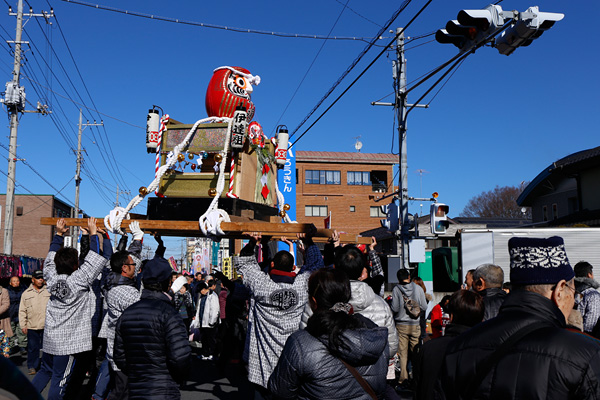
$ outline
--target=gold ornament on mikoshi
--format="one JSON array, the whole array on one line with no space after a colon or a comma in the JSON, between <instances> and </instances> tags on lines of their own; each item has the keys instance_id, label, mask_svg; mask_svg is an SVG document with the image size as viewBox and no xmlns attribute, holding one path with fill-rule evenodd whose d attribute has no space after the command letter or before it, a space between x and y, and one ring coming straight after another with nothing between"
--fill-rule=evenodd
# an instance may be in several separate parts
<instances>
[{"instance_id":1,"label":"gold ornament on mikoshi","mask_svg":"<svg viewBox=\"0 0 600 400\"><path fill-rule=\"evenodd\" d=\"M139 188L139 194L142 196L144 196L148 194L148 188L143 186Z\"/></svg>"},{"instance_id":2,"label":"gold ornament on mikoshi","mask_svg":"<svg viewBox=\"0 0 600 400\"><path fill-rule=\"evenodd\" d=\"M189 152L188 157L191 161L192 160L194 159L195 155L196 154L190 153Z\"/></svg>"},{"instance_id":3,"label":"gold ornament on mikoshi","mask_svg":"<svg viewBox=\"0 0 600 400\"><path fill-rule=\"evenodd\" d=\"M214 161L218 163L220 163L223 159L223 158L222 154L218 153L217 152L214 156Z\"/></svg>"},{"instance_id":4,"label":"gold ornament on mikoshi","mask_svg":"<svg viewBox=\"0 0 600 400\"><path fill-rule=\"evenodd\" d=\"M181 162L185 160L185 155L180 153L181 154L178 154L177 159L180 163Z\"/></svg>"},{"instance_id":5,"label":"gold ornament on mikoshi","mask_svg":"<svg viewBox=\"0 0 600 400\"><path fill-rule=\"evenodd\" d=\"M288 211L290 210L290 205L288 204L284 204L283 206L283 210Z\"/></svg>"},{"instance_id":6,"label":"gold ornament on mikoshi","mask_svg":"<svg viewBox=\"0 0 600 400\"><path fill-rule=\"evenodd\" d=\"M217 194L217 190L214 188L210 188L208 191L208 195L211 197L215 197Z\"/></svg>"},{"instance_id":7,"label":"gold ornament on mikoshi","mask_svg":"<svg viewBox=\"0 0 600 400\"><path fill-rule=\"evenodd\" d=\"M286 211L282 210L283 211L280 211L279 215L281 218L285 218L286 214L287 214Z\"/></svg>"}]
</instances>

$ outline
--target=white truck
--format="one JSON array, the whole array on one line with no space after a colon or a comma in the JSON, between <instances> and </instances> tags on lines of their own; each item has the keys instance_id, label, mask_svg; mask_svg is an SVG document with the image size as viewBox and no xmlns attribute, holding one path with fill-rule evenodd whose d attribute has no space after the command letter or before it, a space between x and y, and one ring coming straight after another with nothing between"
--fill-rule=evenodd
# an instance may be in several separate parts
<instances>
[{"instance_id":1,"label":"white truck","mask_svg":"<svg viewBox=\"0 0 600 400\"><path fill-rule=\"evenodd\" d=\"M489 263L496 264L503 269L505 276L505 281L509 281L510 273L510 259L508 249L508 242L511 237L519 237L545 238L553 236L559 236L563 238L569 262L573 266L580 261L588 261L594 268L594 276L600 279L600 228L526 228L498 229L492 228L490 229L464 229L460 231L460 246L459 244L463 276L468 270L477 268L480 264Z\"/></svg>"}]
</instances>

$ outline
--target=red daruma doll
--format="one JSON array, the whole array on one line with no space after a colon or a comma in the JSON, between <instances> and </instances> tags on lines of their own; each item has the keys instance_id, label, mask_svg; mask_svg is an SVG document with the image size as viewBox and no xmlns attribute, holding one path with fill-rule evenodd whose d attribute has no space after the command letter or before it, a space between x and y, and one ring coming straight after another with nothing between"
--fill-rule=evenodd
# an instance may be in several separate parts
<instances>
[{"instance_id":1,"label":"red daruma doll","mask_svg":"<svg viewBox=\"0 0 600 400\"><path fill-rule=\"evenodd\" d=\"M260 82L260 77L251 75L248 70L240 67L235 67L223 66L214 70L213 75L208 85L205 102L206 110L209 117L225 117L232 118L237 107L241 105L246 108L248 122L252 120L255 112L255 107L251 100L251 94L253 90L253 85L258 85Z\"/></svg>"}]
</instances>

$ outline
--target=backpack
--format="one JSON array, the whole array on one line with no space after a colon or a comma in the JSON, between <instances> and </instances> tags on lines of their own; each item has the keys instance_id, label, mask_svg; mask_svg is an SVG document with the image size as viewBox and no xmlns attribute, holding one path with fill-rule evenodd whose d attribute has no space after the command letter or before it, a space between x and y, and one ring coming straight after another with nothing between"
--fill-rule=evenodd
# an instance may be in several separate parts
<instances>
[{"instance_id":1,"label":"backpack","mask_svg":"<svg viewBox=\"0 0 600 400\"><path fill-rule=\"evenodd\" d=\"M406 296L400 286L398 286L398 287L401 292L404 302L404 307L406 312L408 316L414 319L415 319L419 318L421 313L421 309L417 301L413 300L413 299Z\"/></svg>"}]
</instances>

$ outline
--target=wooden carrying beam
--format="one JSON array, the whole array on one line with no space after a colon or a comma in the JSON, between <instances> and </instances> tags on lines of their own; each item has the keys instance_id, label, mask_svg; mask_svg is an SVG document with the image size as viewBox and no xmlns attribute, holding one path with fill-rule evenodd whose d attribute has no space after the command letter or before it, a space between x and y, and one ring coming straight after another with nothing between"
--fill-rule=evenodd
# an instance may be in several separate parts
<instances>
[{"instance_id":1,"label":"wooden carrying beam","mask_svg":"<svg viewBox=\"0 0 600 400\"><path fill-rule=\"evenodd\" d=\"M299 233L315 232L315 241L324 241L332 236L333 230L329 229L316 229L313 224L299 223L276 223L253 221L240 217L231 217L232 222L224 222L220 225L227 237L240 238L246 233L256 232L262 235L272 236L276 240L283 236L293 239ZM127 228L131 222L135 221L139 222L140 228L149 233L157 233L166 236L197 237L202 235L197 221L182 221L160 220L130 219L122 221L121 228ZM340 238L343 243L371 244L371 238L351 235L341 234ZM65 218L66 226L76 226L87 227L87 218ZM40 221L41 225L55 225L59 218L42 217ZM99 227L103 228L103 219L98 217L97 222Z\"/></svg>"}]
</instances>

